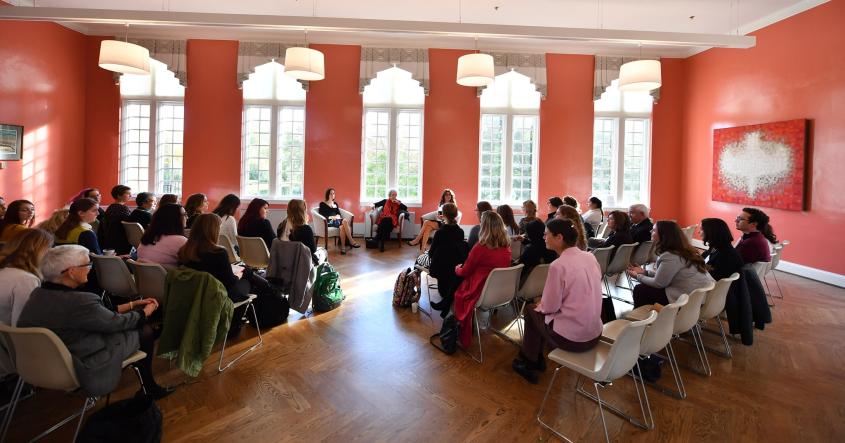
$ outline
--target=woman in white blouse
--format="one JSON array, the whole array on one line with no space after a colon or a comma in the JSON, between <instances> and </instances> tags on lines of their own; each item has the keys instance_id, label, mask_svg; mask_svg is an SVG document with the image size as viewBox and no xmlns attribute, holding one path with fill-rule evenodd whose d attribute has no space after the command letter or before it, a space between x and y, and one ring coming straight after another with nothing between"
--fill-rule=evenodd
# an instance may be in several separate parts
<instances>
[{"instance_id":1,"label":"woman in white blouse","mask_svg":"<svg viewBox=\"0 0 845 443\"><path fill-rule=\"evenodd\" d=\"M237 251L237 221L234 216L237 212L241 203L240 199L237 195L231 194L227 194L220 202L213 212L221 218L220 235L226 237Z\"/></svg>"},{"instance_id":2,"label":"woman in white blouse","mask_svg":"<svg viewBox=\"0 0 845 443\"><path fill-rule=\"evenodd\" d=\"M584 222L592 227L594 233L598 236L598 229L600 225L604 220L602 205L602 201L593 195L588 201L588 210L581 215Z\"/></svg>"},{"instance_id":3,"label":"woman in white blouse","mask_svg":"<svg viewBox=\"0 0 845 443\"><path fill-rule=\"evenodd\" d=\"M38 229L25 229L4 246L0 254L0 321L8 325L16 325L20 313L28 299L32 290L40 286L41 280L40 264L43 258L53 243L53 236L44 230Z\"/></svg>"}]
</instances>

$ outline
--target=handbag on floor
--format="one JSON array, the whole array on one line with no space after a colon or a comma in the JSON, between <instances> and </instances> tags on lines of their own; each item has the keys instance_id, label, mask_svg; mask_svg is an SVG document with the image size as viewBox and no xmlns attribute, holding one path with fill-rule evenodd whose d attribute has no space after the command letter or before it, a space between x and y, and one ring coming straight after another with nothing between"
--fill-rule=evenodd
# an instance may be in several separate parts
<instances>
[{"instance_id":1,"label":"handbag on floor","mask_svg":"<svg viewBox=\"0 0 845 443\"><path fill-rule=\"evenodd\" d=\"M118 441L128 443L156 443L161 441L162 431L162 414L153 399L148 396L139 395L133 398L112 403L93 413L87 420L78 437L77 441L83 443L113 442Z\"/></svg>"},{"instance_id":2,"label":"handbag on floor","mask_svg":"<svg viewBox=\"0 0 845 443\"><path fill-rule=\"evenodd\" d=\"M421 294L420 287L420 272L415 269L407 268L401 271L395 282L392 301L392 305L399 307L409 307L413 303L418 302Z\"/></svg>"},{"instance_id":3,"label":"handbag on floor","mask_svg":"<svg viewBox=\"0 0 845 443\"><path fill-rule=\"evenodd\" d=\"M455 353L457 349L457 343L460 330L459 323L454 315L450 313L444 320L440 332L431 336L430 339L430 344L448 355L451 355Z\"/></svg>"},{"instance_id":4,"label":"handbag on floor","mask_svg":"<svg viewBox=\"0 0 845 443\"><path fill-rule=\"evenodd\" d=\"M379 242L377 238L365 238L365 245L366 249L378 249L379 247Z\"/></svg>"}]
</instances>

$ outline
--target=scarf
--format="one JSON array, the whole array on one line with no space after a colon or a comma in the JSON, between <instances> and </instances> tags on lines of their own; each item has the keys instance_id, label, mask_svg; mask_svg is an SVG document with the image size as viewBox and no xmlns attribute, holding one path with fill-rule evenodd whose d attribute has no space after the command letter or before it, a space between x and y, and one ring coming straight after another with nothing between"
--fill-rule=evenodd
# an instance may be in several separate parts
<instances>
[{"instance_id":1,"label":"scarf","mask_svg":"<svg viewBox=\"0 0 845 443\"><path fill-rule=\"evenodd\" d=\"M401 203L399 200L393 201L388 198L385 204L377 221L379 224L383 218L391 218L393 227L398 226L398 214L400 207Z\"/></svg>"}]
</instances>

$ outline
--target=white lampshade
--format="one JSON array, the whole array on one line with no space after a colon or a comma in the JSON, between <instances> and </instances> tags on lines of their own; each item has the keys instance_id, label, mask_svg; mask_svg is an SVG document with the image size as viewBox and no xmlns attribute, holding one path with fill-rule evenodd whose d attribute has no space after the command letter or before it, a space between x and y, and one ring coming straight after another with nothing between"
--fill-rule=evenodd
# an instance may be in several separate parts
<instances>
[{"instance_id":1,"label":"white lampshade","mask_svg":"<svg viewBox=\"0 0 845 443\"><path fill-rule=\"evenodd\" d=\"M648 91L656 89L660 87L662 83L661 76L661 65L659 60L638 60L623 64L620 69L619 85L619 89L623 91Z\"/></svg>"},{"instance_id":2,"label":"white lampshade","mask_svg":"<svg viewBox=\"0 0 845 443\"><path fill-rule=\"evenodd\" d=\"M149 50L138 45L122 41L112 40L102 40L99 56L99 66L104 69L111 71L128 74L150 74Z\"/></svg>"},{"instance_id":3,"label":"white lampshade","mask_svg":"<svg viewBox=\"0 0 845 443\"><path fill-rule=\"evenodd\" d=\"M310 81L323 80L325 76L324 54L317 50L305 47L291 47L286 50L284 65L286 74L296 79Z\"/></svg>"},{"instance_id":4,"label":"white lampshade","mask_svg":"<svg viewBox=\"0 0 845 443\"><path fill-rule=\"evenodd\" d=\"M457 75L456 81L460 85L474 87L486 86L492 82L494 78L494 59L490 54L473 53L461 56L458 60Z\"/></svg>"}]
</instances>

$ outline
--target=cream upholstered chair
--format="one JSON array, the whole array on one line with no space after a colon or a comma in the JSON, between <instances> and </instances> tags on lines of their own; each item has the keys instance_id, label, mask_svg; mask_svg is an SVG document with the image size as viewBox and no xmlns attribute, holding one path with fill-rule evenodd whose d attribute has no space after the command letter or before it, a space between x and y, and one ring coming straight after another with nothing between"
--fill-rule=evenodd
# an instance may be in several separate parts
<instances>
[{"instance_id":1,"label":"cream upholstered chair","mask_svg":"<svg viewBox=\"0 0 845 443\"><path fill-rule=\"evenodd\" d=\"M648 424L640 421L602 400L599 390L611 385L613 381L624 376L638 364L642 340L646 327L656 321L657 313L652 311L646 319L630 322L623 320L615 341L611 344L601 340L593 349L581 353L577 353L556 349L549 354L549 359L558 364L541 403L537 416L538 422L561 439L571 441L561 433L542 420L545 403L560 369L567 367L579 374L576 390L580 394L597 402L599 409L606 441L610 442L603 409L607 409L643 429L649 429ZM644 420L648 420L645 412L648 404L647 394L644 385L641 389L635 377L635 386ZM595 395L584 390L581 381L585 377L593 381Z\"/></svg>"},{"instance_id":2,"label":"cream upholstered chair","mask_svg":"<svg viewBox=\"0 0 845 443\"><path fill-rule=\"evenodd\" d=\"M517 293L521 272L524 265L520 264L510 267L493 269L487 278L484 285L480 296L475 306L473 314L473 320L477 336L479 348L479 357L469 354L473 359L479 363L483 363L483 355L481 341L479 315L480 312L488 312L494 309L506 306L510 306L514 309L514 313L518 312L515 303L515 297ZM493 332L509 340L511 339L503 332L493 329Z\"/></svg>"},{"instance_id":3,"label":"cream upholstered chair","mask_svg":"<svg viewBox=\"0 0 845 443\"><path fill-rule=\"evenodd\" d=\"M692 241L695 232L698 227L698 225L697 224L693 224L688 226L681 229L683 233L686 237L688 241Z\"/></svg>"},{"instance_id":4,"label":"cream upholstered chair","mask_svg":"<svg viewBox=\"0 0 845 443\"><path fill-rule=\"evenodd\" d=\"M167 272L161 264L153 263L137 262L133 260L128 260L127 263L134 269L134 273L139 295L143 298L152 298L158 301L163 308L167 298L166 296L165 283Z\"/></svg>"},{"instance_id":5,"label":"cream upholstered chair","mask_svg":"<svg viewBox=\"0 0 845 443\"><path fill-rule=\"evenodd\" d=\"M269 252L263 239L259 237L247 237L237 236L240 253L240 258L247 267L258 269L266 269L269 264Z\"/></svg>"},{"instance_id":6,"label":"cream upholstered chair","mask_svg":"<svg viewBox=\"0 0 845 443\"><path fill-rule=\"evenodd\" d=\"M735 273L730 276L716 282L714 288L707 294L699 316L699 320L701 324L705 324L709 320L714 319L718 324L721 337L725 348L724 352L709 348L705 348L716 354L728 358L732 358L732 354L722 322L719 317L725 308L726 300L728 293L733 282L739 280L739 274Z\"/></svg>"},{"instance_id":7,"label":"cream upholstered chair","mask_svg":"<svg viewBox=\"0 0 845 443\"><path fill-rule=\"evenodd\" d=\"M333 238L338 239L340 235L340 229L336 227L330 227L328 224L328 220L319 213L319 207L315 207L311 209L311 213L315 237L324 238L325 248L328 249L328 242L329 238ZM354 223L354 214L341 208L339 208L342 218L348 222L351 230Z\"/></svg>"},{"instance_id":8,"label":"cream upholstered chair","mask_svg":"<svg viewBox=\"0 0 845 443\"><path fill-rule=\"evenodd\" d=\"M399 246L401 249L402 243L404 226L409 222L410 212L401 212L398 218L398 226L393 229L392 234L397 234ZM375 237L377 232L378 225L377 223L378 217L381 213L383 207L379 207L374 210L368 212L368 217L370 221L370 237Z\"/></svg>"},{"instance_id":9,"label":"cream upholstered chair","mask_svg":"<svg viewBox=\"0 0 845 443\"><path fill-rule=\"evenodd\" d=\"M17 328L0 323L0 333L6 335L13 348L16 371L19 377L2 424L2 431L0 431L0 441L4 441L25 382L39 388L66 391L72 391L81 388L75 372L71 355L64 343L51 330L44 328ZM64 419L32 440L37 440L49 434L64 425L79 417L73 440L75 441L82 424L85 412L92 408L96 401L96 397L88 395L80 411ZM147 357L144 352L137 351L123 362L122 367L124 368ZM133 366L142 388L145 389L138 368Z\"/></svg>"},{"instance_id":10,"label":"cream upholstered chair","mask_svg":"<svg viewBox=\"0 0 845 443\"><path fill-rule=\"evenodd\" d=\"M420 231L426 221L438 221L438 211L433 211L422 215L420 219ZM456 224L460 225L462 218L462 213L459 209L456 218ZM419 245L421 251L425 249L426 244L425 246L421 241ZM429 242L432 238L434 237L430 237Z\"/></svg>"},{"instance_id":11,"label":"cream upholstered chair","mask_svg":"<svg viewBox=\"0 0 845 443\"><path fill-rule=\"evenodd\" d=\"M233 264L240 262L241 260L236 251L235 250L234 246L229 238L223 235L219 235L217 244L225 249L227 253L230 263Z\"/></svg>"},{"instance_id":12,"label":"cream upholstered chair","mask_svg":"<svg viewBox=\"0 0 845 443\"><path fill-rule=\"evenodd\" d=\"M667 348L667 355L676 385L677 392L653 383L651 385L665 394L681 399L686 398L686 392L682 380L679 367L671 345L674 331L674 327L679 310L687 304L690 297L686 294L682 294L676 302L664 306L659 312L655 321L646 330L641 345L640 356L648 356ZM604 325L602 338L611 342L615 340L621 328L617 320ZM635 321L649 316L652 310L652 305L642 306L626 317L627 320Z\"/></svg>"},{"instance_id":13,"label":"cream upholstered chair","mask_svg":"<svg viewBox=\"0 0 845 443\"><path fill-rule=\"evenodd\" d=\"M126 235L128 241L133 247L138 248L141 242L141 239L144 233L144 229L139 223L133 222L128 222L122 221L121 223L125 231Z\"/></svg>"},{"instance_id":14,"label":"cream upholstered chair","mask_svg":"<svg viewBox=\"0 0 845 443\"><path fill-rule=\"evenodd\" d=\"M109 295L130 298L136 298L138 294L136 283L125 262L120 257L114 256L105 256L90 254L99 284Z\"/></svg>"},{"instance_id":15,"label":"cream upholstered chair","mask_svg":"<svg viewBox=\"0 0 845 443\"><path fill-rule=\"evenodd\" d=\"M631 304L631 301L620 297L615 297L611 295L611 287L610 278L616 278L619 274L624 274L631 262L631 257L634 251L637 247L639 243L634 243L630 244L625 244L621 245L617 248L616 252L607 267L606 271L603 275L603 280L609 295L615 299ZM629 282L629 289L633 288Z\"/></svg>"}]
</instances>

